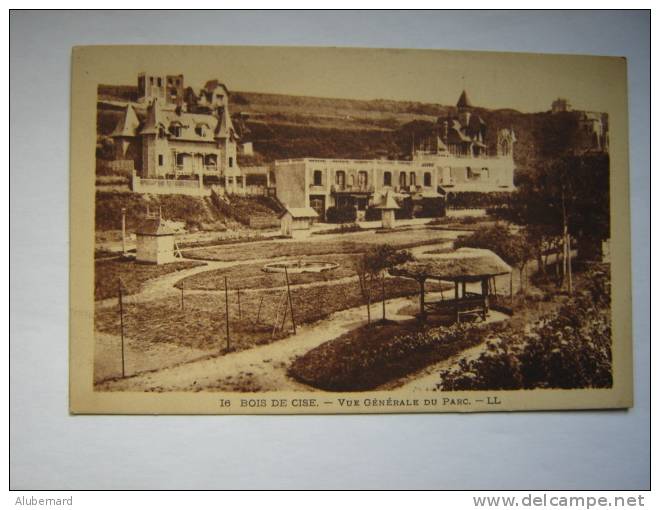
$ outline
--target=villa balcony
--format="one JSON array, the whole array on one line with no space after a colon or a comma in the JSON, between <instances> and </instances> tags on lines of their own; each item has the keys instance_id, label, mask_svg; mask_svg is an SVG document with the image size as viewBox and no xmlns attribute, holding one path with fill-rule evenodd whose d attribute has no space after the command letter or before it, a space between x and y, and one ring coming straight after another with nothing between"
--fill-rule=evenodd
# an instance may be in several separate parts
<instances>
[{"instance_id":1,"label":"villa balcony","mask_svg":"<svg viewBox=\"0 0 660 510\"><path fill-rule=\"evenodd\" d=\"M221 169L219 165L189 166L187 167L183 165L172 165L172 173L176 175L195 175L200 173L204 175L209 174L215 175L219 174Z\"/></svg>"},{"instance_id":2,"label":"villa balcony","mask_svg":"<svg viewBox=\"0 0 660 510\"><path fill-rule=\"evenodd\" d=\"M374 193L374 186L360 186L338 185L331 185L331 193L336 194L359 194L368 195Z\"/></svg>"}]
</instances>

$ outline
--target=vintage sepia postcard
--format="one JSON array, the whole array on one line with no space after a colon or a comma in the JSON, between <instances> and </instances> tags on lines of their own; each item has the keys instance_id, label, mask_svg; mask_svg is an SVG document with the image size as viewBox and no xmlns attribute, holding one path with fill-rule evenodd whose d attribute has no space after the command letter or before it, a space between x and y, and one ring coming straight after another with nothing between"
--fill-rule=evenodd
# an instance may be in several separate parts
<instances>
[{"instance_id":1,"label":"vintage sepia postcard","mask_svg":"<svg viewBox=\"0 0 660 510\"><path fill-rule=\"evenodd\" d=\"M253 414L451 412L560 409L624 408L633 406L626 61L616 57L343 48L161 46L97 46L72 49L70 227L70 409L72 413Z\"/></svg>"}]
</instances>

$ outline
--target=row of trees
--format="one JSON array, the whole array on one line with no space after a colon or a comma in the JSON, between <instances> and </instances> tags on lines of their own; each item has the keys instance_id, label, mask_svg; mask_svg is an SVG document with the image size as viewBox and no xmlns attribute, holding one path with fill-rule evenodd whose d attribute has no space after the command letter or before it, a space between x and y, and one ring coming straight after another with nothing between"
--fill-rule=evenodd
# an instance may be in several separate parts
<instances>
[{"instance_id":1,"label":"row of trees","mask_svg":"<svg viewBox=\"0 0 660 510\"><path fill-rule=\"evenodd\" d=\"M579 260L600 260L602 256L602 242L610 237L609 155L605 153L586 153L582 154L567 154L549 161L532 171L524 171L517 175L517 191L512 194L506 204L489 210L490 215L521 227L518 234L510 233L509 229L496 227L490 231L478 232L458 243L467 246L489 248L496 252L506 261L522 271L529 259L536 259L540 273L547 276L548 257L555 253L557 262L555 268L560 286L568 282L569 292L572 292L572 239L576 240L577 254Z\"/></svg>"}]
</instances>

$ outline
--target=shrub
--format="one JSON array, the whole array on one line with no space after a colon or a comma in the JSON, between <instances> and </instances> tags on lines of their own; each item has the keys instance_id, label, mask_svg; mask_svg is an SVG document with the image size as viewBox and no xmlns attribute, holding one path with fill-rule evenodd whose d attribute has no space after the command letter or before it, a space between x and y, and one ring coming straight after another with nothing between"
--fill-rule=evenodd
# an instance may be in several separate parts
<instances>
[{"instance_id":1,"label":"shrub","mask_svg":"<svg viewBox=\"0 0 660 510\"><path fill-rule=\"evenodd\" d=\"M453 192L449 191L446 195L446 200L447 208L452 209L490 208L494 208L508 204L511 196L511 192L496 192L492 193L474 192Z\"/></svg>"},{"instance_id":2,"label":"shrub","mask_svg":"<svg viewBox=\"0 0 660 510\"><path fill-rule=\"evenodd\" d=\"M431 218L444 217L446 214L445 200L441 196L436 198L426 198L422 199L420 209L416 212L415 216L421 218Z\"/></svg>"},{"instance_id":3,"label":"shrub","mask_svg":"<svg viewBox=\"0 0 660 510\"><path fill-rule=\"evenodd\" d=\"M586 289L563 306L555 315L540 319L529 333L507 332L488 340L486 351L473 361L461 360L456 368L441 372L442 390L483 390L506 389L612 387L611 358L611 326L609 302L610 298L609 274L598 267L590 272Z\"/></svg>"},{"instance_id":4,"label":"shrub","mask_svg":"<svg viewBox=\"0 0 660 510\"><path fill-rule=\"evenodd\" d=\"M496 224L491 226L486 226L479 228L468 236L459 237L454 243L455 248L465 247L487 249L492 251L502 258L506 262L511 265L518 267L522 267L530 257L531 254L525 238L518 234L514 234L505 226L501 224Z\"/></svg>"},{"instance_id":5,"label":"shrub","mask_svg":"<svg viewBox=\"0 0 660 510\"><path fill-rule=\"evenodd\" d=\"M376 208L377 207L370 207L366 209L365 214L365 221L380 221L381 219L381 210Z\"/></svg>"},{"instance_id":6,"label":"shrub","mask_svg":"<svg viewBox=\"0 0 660 510\"><path fill-rule=\"evenodd\" d=\"M400 209L395 210L395 219L409 219L413 218L414 204L412 198L406 197L399 203Z\"/></svg>"},{"instance_id":7,"label":"shrub","mask_svg":"<svg viewBox=\"0 0 660 510\"><path fill-rule=\"evenodd\" d=\"M350 206L346 207L341 207L331 206L326 212L326 218L327 222L332 223L355 223L357 216L357 212L355 208Z\"/></svg>"}]
</instances>

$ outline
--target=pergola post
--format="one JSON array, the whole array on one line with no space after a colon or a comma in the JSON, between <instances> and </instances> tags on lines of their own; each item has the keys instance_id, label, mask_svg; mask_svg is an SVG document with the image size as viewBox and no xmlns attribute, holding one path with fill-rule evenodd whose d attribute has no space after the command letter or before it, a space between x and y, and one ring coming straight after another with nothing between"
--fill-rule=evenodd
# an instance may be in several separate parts
<instances>
[{"instance_id":1,"label":"pergola post","mask_svg":"<svg viewBox=\"0 0 660 510\"><path fill-rule=\"evenodd\" d=\"M482 278L481 282L483 301L483 308L482 317L485 322L486 316L488 312L489 308L488 298L489 294L489 278Z\"/></svg>"},{"instance_id":2,"label":"pergola post","mask_svg":"<svg viewBox=\"0 0 660 510\"><path fill-rule=\"evenodd\" d=\"M460 311L459 304L459 282L455 280L455 309L456 323L460 323L460 316L459 309Z\"/></svg>"},{"instance_id":3,"label":"pergola post","mask_svg":"<svg viewBox=\"0 0 660 510\"><path fill-rule=\"evenodd\" d=\"M425 309L425 279L421 279L419 280L420 288L420 316L421 320L425 320L426 316Z\"/></svg>"}]
</instances>

